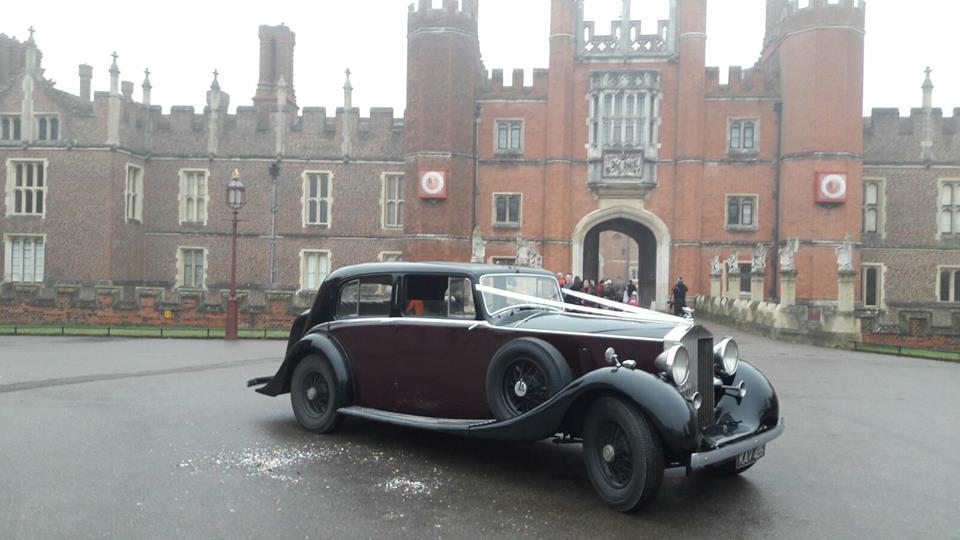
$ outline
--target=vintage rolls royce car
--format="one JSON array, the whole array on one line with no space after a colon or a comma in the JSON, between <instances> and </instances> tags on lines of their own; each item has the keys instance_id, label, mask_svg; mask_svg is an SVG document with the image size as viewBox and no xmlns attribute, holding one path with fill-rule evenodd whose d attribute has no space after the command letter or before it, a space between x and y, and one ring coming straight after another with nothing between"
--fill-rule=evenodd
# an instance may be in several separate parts
<instances>
[{"instance_id":1,"label":"vintage rolls royce car","mask_svg":"<svg viewBox=\"0 0 960 540\"><path fill-rule=\"evenodd\" d=\"M340 269L322 282L312 307L294 320L284 359L275 375L247 381L268 397L290 393L294 416L306 431L329 433L348 415L404 426L480 438L531 441L554 437L557 442L581 442L587 475L600 498L618 511L635 511L656 495L665 467L708 468L720 473L737 474L751 467L765 452L765 445L783 431L776 393L761 371L740 359L738 346L731 337L718 340L693 320L636 308L562 289L551 273L528 268L452 263L366 263Z\"/></svg>"}]
</instances>

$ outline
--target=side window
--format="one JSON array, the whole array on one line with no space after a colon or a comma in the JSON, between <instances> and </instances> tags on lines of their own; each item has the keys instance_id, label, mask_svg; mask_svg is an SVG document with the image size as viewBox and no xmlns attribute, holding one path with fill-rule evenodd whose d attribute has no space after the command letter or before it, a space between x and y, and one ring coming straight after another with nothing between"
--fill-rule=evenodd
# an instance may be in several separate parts
<instances>
[{"instance_id":1,"label":"side window","mask_svg":"<svg viewBox=\"0 0 960 540\"><path fill-rule=\"evenodd\" d=\"M338 319L353 317L357 316L359 304L358 300L359 280L354 280L341 288L336 315Z\"/></svg>"},{"instance_id":2,"label":"side window","mask_svg":"<svg viewBox=\"0 0 960 540\"><path fill-rule=\"evenodd\" d=\"M340 291L336 316L339 319L355 317L387 317L391 314L392 296L392 276L374 276L352 281L343 286Z\"/></svg>"},{"instance_id":3,"label":"side window","mask_svg":"<svg viewBox=\"0 0 960 540\"><path fill-rule=\"evenodd\" d=\"M370 278L363 278L360 282L360 295L359 316L364 317L389 317L391 312L392 290L392 276L378 276Z\"/></svg>"},{"instance_id":4,"label":"side window","mask_svg":"<svg viewBox=\"0 0 960 540\"><path fill-rule=\"evenodd\" d=\"M411 275L406 278L405 285L405 297L402 303L404 316L411 317L468 318L475 318L476 312L471 281L467 278L438 275Z\"/></svg>"},{"instance_id":5,"label":"side window","mask_svg":"<svg viewBox=\"0 0 960 540\"><path fill-rule=\"evenodd\" d=\"M460 318L475 318L476 314L470 279L464 278L455 278L451 277L448 282L448 286L446 294L447 306L447 313L449 317Z\"/></svg>"}]
</instances>

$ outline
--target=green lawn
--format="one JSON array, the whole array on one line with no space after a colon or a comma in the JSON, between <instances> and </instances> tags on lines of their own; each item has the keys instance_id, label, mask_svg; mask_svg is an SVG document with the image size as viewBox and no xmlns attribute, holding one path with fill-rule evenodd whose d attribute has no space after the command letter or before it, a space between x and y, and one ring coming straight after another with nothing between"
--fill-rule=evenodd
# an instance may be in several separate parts
<instances>
[{"instance_id":1,"label":"green lawn","mask_svg":"<svg viewBox=\"0 0 960 540\"><path fill-rule=\"evenodd\" d=\"M953 361L960 361L960 351L945 351L939 350L908 347L899 347L890 345L863 343L856 343L856 350L865 352L869 352L898 355L908 357Z\"/></svg>"},{"instance_id":2,"label":"green lawn","mask_svg":"<svg viewBox=\"0 0 960 540\"><path fill-rule=\"evenodd\" d=\"M87 326L16 325L0 324L0 335L15 335L48 336L64 335L69 336L106 336L156 338L212 338L223 339L225 332L223 328L194 328L172 327L130 326L109 327ZM240 338L251 339L286 339L290 331L271 329L267 330L247 329L240 328L237 333Z\"/></svg>"}]
</instances>

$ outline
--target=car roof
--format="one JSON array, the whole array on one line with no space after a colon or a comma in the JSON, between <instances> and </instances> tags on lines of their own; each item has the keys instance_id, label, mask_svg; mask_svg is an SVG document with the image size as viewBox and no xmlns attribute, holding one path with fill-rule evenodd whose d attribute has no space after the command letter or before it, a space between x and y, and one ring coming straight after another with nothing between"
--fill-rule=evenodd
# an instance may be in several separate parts
<instances>
[{"instance_id":1,"label":"car roof","mask_svg":"<svg viewBox=\"0 0 960 540\"><path fill-rule=\"evenodd\" d=\"M380 262L376 263L365 263L343 267L330 274L327 278L344 279L356 275L366 275L382 273L445 273L464 274L477 278L482 275L511 273L522 274L534 274L553 277L553 273L547 270L511 265L501 265L455 262Z\"/></svg>"}]
</instances>

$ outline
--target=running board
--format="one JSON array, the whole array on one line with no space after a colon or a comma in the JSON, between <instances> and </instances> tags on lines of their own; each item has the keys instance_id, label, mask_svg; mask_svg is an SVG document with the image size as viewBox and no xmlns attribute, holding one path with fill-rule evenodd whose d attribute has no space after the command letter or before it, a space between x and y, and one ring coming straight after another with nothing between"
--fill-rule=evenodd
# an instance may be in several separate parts
<instances>
[{"instance_id":1,"label":"running board","mask_svg":"<svg viewBox=\"0 0 960 540\"><path fill-rule=\"evenodd\" d=\"M400 426L452 434L466 435L469 429L494 423L496 420L466 419L452 419L428 417L392 412L357 406L350 406L338 409L338 413L348 416L368 419Z\"/></svg>"}]
</instances>

